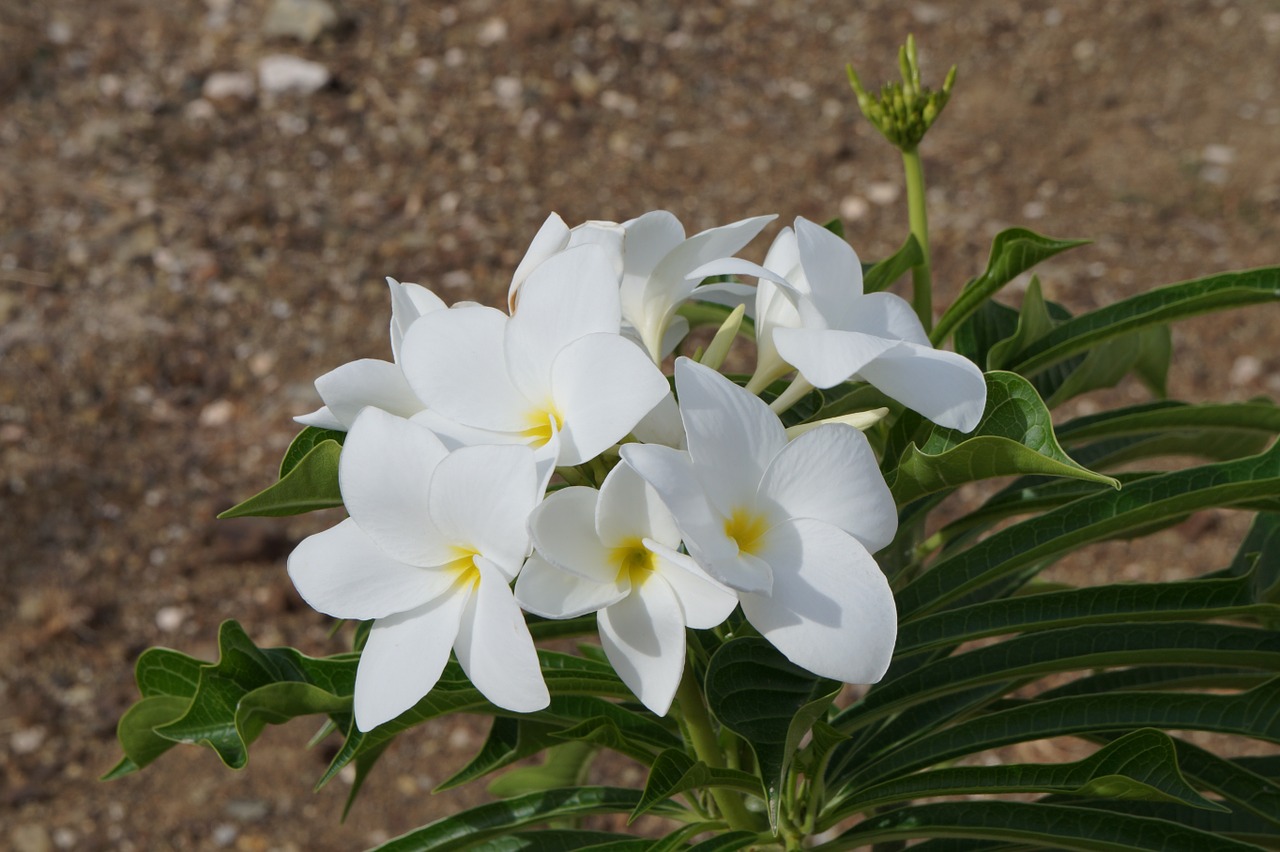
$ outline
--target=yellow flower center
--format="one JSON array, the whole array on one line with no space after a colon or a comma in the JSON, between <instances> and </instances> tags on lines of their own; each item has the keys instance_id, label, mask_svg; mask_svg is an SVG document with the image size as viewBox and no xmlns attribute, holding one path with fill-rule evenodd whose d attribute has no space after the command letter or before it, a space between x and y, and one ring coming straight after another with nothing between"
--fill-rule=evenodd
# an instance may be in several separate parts
<instances>
[{"instance_id":1,"label":"yellow flower center","mask_svg":"<svg viewBox=\"0 0 1280 852\"><path fill-rule=\"evenodd\" d=\"M642 540L637 538L626 542L618 547L612 549L610 559L617 567L617 581L628 580L633 587L642 584L656 568L654 554L644 547Z\"/></svg>"},{"instance_id":2,"label":"yellow flower center","mask_svg":"<svg viewBox=\"0 0 1280 852\"><path fill-rule=\"evenodd\" d=\"M480 572L474 561L474 557L478 555L478 551L470 548L460 547L454 547L454 558L442 566L442 570L453 573L455 577L455 581L458 586L474 587L480 580Z\"/></svg>"},{"instance_id":3,"label":"yellow flower center","mask_svg":"<svg viewBox=\"0 0 1280 852\"><path fill-rule=\"evenodd\" d=\"M549 404L544 407L531 409L526 416L526 421L529 425L519 433L525 438L529 445L536 448L544 446L551 440L553 433L553 421L555 433L563 428L564 421L561 414L555 409L554 405Z\"/></svg>"},{"instance_id":4,"label":"yellow flower center","mask_svg":"<svg viewBox=\"0 0 1280 852\"><path fill-rule=\"evenodd\" d=\"M764 516L745 508L740 507L733 510L732 514L725 519L724 528L726 536L734 540L740 551L755 555L764 545L764 538L769 526Z\"/></svg>"}]
</instances>

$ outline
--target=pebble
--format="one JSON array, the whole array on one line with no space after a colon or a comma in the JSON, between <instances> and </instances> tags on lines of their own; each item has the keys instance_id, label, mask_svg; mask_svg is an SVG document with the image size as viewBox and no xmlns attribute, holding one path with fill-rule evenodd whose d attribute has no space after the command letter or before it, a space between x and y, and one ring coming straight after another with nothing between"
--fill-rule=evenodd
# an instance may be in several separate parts
<instances>
[{"instance_id":1,"label":"pebble","mask_svg":"<svg viewBox=\"0 0 1280 852\"><path fill-rule=\"evenodd\" d=\"M1243 355L1235 359L1229 373L1229 381L1235 385L1247 385L1255 381L1261 376L1263 369L1262 362L1257 357L1250 355Z\"/></svg>"},{"instance_id":2,"label":"pebble","mask_svg":"<svg viewBox=\"0 0 1280 852\"><path fill-rule=\"evenodd\" d=\"M868 214L870 207L866 199L856 196L847 196L840 203L840 213L842 218L849 221L857 221L862 219Z\"/></svg>"},{"instance_id":3,"label":"pebble","mask_svg":"<svg viewBox=\"0 0 1280 852\"><path fill-rule=\"evenodd\" d=\"M333 6L325 0L274 0L268 10L263 27L263 35L269 38L290 38L306 43L313 42L326 32L336 28L339 23L339 17Z\"/></svg>"},{"instance_id":4,"label":"pebble","mask_svg":"<svg viewBox=\"0 0 1280 852\"><path fill-rule=\"evenodd\" d=\"M897 184L890 182L873 182L867 188L867 197L871 202L882 206L890 204L897 200L901 192L900 188Z\"/></svg>"},{"instance_id":5,"label":"pebble","mask_svg":"<svg viewBox=\"0 0 1280 852\"><path fill-rule=\"evenodd\" d=\"M17 755L23 755L30 754L38 750L44 742L46 737L46 730L38 725L13 732L10 738L10 750Z\"/></svg>"},{"instance_id":6,"label":"pebble","mask_svg":"<svg viewBox=\"0 0 1280 852\"><path fill-rule=\"evenodd\" d=\"M1228 166L1234 163L1235 159L1235 150L1232 146L1221 144L1209 144L1203 148L1201 157L1204 162L1212 165L1223 166Z\"/></svg>"},{"instance_id":7,"label":"pebble","mask_svg":"<svg viewBox=\"0 0 1280 852\"><path fill-rule=\"evenodd\" d=\"M225 101L249 101L255 96L256 85L253 75L246 72L214 72L207 77L202 88L202 94L204 98L212 102Z\"/></svg>"},{"instance_id":8,"label":"pebble","mask_svg":"<svg viewBox=\"0 0 1280 852\"><path fill-rule=\"evenodd\" d=\"M503 18L492 17L485 21L478 31L476 39L478 45L485 47L493 45L506 40L508 33L508 24Z\"/></svg>"},{"instance_id":9,"label":"pebble","mask_svg":"<svg viewBox=\"0 0 1280 852\"><path fill-rule=\"evenodd\" d=\"M17 826L9 834L9 838L13 852L52 852L52 841L47 831L43 826L32 824Z\"/></svg>"},{"instance_id":10,"label":"pebble","mask_svg":"<svg viewBox=\"0 0 1280 852\"><path fill-rule=\"evenodd\" d=\"M232 420L235 409L234 404L230 401L223 398L207 404L201 411L198 419L199 425L206 427L221 427L226 425Z\"/></svg>"},{"instance_id":11,"label":"pebble","mask_svg":"<svg viewBox=\"0 0 1280 852\"><path fill-rule=\"evenodd\" d=\"M181 607L171 606L161 607L156 613L155 618L156 625L159 629L165 632L174 632L178 630L186 620L186 613Z\"/></svg>"},{"instance_id":12,"label":"pebble","mask_svg":"<svg viewBox=\"0 0 1280 852\"><path fill-rule=\"evenodd\" d=\"M330 82L331 74L324 65L281 53L264 57L260 61L258 67L258 83L263 91L278 94L290 93L308 95L320 90Z\"/></svg>"}]
</instances>

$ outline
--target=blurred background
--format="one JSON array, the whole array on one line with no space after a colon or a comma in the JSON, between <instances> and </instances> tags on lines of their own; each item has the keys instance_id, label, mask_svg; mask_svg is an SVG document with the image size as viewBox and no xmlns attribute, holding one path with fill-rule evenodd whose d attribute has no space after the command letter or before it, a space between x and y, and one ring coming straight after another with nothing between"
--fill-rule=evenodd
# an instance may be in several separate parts
<instances>
[{"instance_id":1,"label":"blurred background","mask_svg":"<svg viewBox=\"0 0 1280 852\"><path fill-rule=\"evenodd\" d=\"M858 114L843 68L852 61L869 87L896 75L896 46L915 33L926 82L938 86L951 63L960 66L956 94L923 146L940 306L984 266L991 237L1011 224L1094 241L1039 268L1047 295L1078 311L1208 272L1276 263L1280 212L1280 6L1274 0L878 2L732 2L296 0L0 0L0 794L0 846L24 852L58 849L353 849L374 843L483 797L482 790L428 795L481 744L484 729L472 722L430 724L402 738L383 759L345 824L338 817L351 778L311 792L334 747L302 748L315 728L304 721L266 732L243 773L224 769L211 751L180 747L140 774L104 785L95 779L118 760L114 723L134 699L132 662L155 643L211 659L220 621L235 616L260 645L289 643L315 655L347 647L293 593L283 559L299 538L334 523L334 516L214 522L214 514L266 485L297 426L289 418L317 407L313 378L354 357L389 357L386 275L430 286L444 297L502 304L513 269L543 218L623 220L658 207L676 212L691 233L756 213L841 219L864 261L886 256L907 234L900 158ZM1194 400L1280 396L1275 310L1251 309L1178 325L1170 394ZM1232 513L1215 511L1135 545L1108 544L1058 568L1059 576L1128 579L1198 573L1224 565L1243 527ZM1074 404L1073 410L1146 396L1135 382ZM599 780L638 785L640 770L612 762ZM759 261L778 224L745 253Z\"/></svg>"}]
</instances>

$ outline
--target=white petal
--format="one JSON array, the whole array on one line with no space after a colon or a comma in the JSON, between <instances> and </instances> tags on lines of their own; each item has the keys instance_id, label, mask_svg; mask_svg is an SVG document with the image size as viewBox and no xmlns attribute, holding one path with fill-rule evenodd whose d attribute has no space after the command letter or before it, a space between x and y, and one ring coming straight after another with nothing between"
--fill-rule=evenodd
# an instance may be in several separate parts
<instances>
[{"instance_id":1,"label":"white petal","mask_svg":"<svg viewBox=\"0 0 1280 852\"><path fill-rule=\"evenodd\" d=\"M890 544L896 531L897 517L895 503L881 473L874 453L864 435L852 426L826 424L811 429L794 440L775 457L760 485L760 498L779 504L784 515L791 518L812 518L835 525L857 538L867 550L873 553Z\"/></svg>"},{"instance_id":2,"label":"white petal","mask_svg":"<svg viewBox=\"0 0 1280 852\"><path fill-rule=\"evenodd\" d=\"M465 588L456 588L423 606L375 621L361 655L357 670L354 698L354 709L358 729L366 732L410 709L435 686L448 659L470 594Z\"/></svg>"},{"instance_id":3,"label":"white petal","mask_svg":"<svg viewBox=\"0 0 1280 852\"><path fill-rule=\"evenodd\" d=\"M762 400L713 370L686 358L676 360L675 375L681 413L687 435L689 450L707 493L722 515L727 518L737 508L753 500L762 476L770 461L786 444L785 430L778 418Z\"/></svg>"},{"instance_id":4,"label":"white petal","mask_svg":"<svg viewBox=\"0 0 1280 852\"><path fill-rule=\"evenodd\" d=\"M734 282L718 282L699 286L690 294L690 301L696 301L707 302L733 308L743 304L746 316L754 319L755 311L756 287L752 285Z\"/></svg>"},{"instance_id":5,"label":"white petal","mask_svg":"<svg viewBox=\"0 0 1280 852\"><path fill-rule=\"evenodd\" d=\"M786 289L764 279L758 286L756 297L756 313L755 328L758 352L756 373L765 375L780 374L790 371L792 366L778 353L774 337L775 331L780 328L794 328L801 325L800 316L794 303L795 296Z\"/></svg>"},{"instance_id":6,"label":"white petal","mask_svg":"<svg viewBox=\"0 0 1280 852\"><path fill-rule=\"evenodd\" d=\"M878 292L865 295L858 299L854 311L841 329L862 332L894 340L899 340L931 348L929 338L913 308L906 300L892 293Z\"/></svg>"},{"instance_id":7,"label":"white petal","mask_svg":"<svg viewBox=\"0 0 1280 852\"><path fill-rule=\"evenodd\" d=\"M824 329L800 328L776 328L773 334L774 343L781 357L794 366L808 382L819 388L829 388L847 380L868 364L895 346L902 345L883 338L862 333Z\"/></svg>"},{"instance_id":8,"label":"white petal","mask_svg":"<svg viewBox=\"0 0 1280 852\"><path fill-rule=\"evenodd\" d=\"M388 276L386 280L390 288L392 304L392 317L390 325L390 333L393 356L396 363L400 363L403 338L410 325L421 315L446 308L444 302L435 294L426 288L414 283L401 283Z\"/></svg>"},{"instance_id":9,"label":"white petal","mask_svg":"<svg viewBox=\"0 0 1280 852\"><path fill-rule=\"evenodd\" d=\"M538 265L566 246L570 235L570 230L559 215L553 212L548 217L535 235L525 254L516 269L509 288L508 307L511 312L515 311L517 300L517 290Z\"/></svg>"},{"instance_id":10,"label":"white petal","mask_svg":"<svg viewBox=\"0 0 1280 852\"><path fill-rule=\"evenodd\" d=\"M560 569L592 582L602 584L615 582L619 567L612 564L610 550L598 537L595 522L596 507L599 491L582 486L565 487L547 496L530 514L528 524L534 547L550 563Z\"/></svg>"},{"instance_id":11,"label":"white petal","mask_svg":"<svg viewBox=\"0 0 1280 852\"><path fill-rule=\"evenodd\" d=\"M613 269L615 286L620 283L624 268L623 249L626 232L622 225L614 222L601 220L591 220L574 227L570 233L567 249L582 245L596 245L604 249Z\"/></svg>"},{"instance_id":12,"label":"white petal","mask_svg":"<svg viewBox=\"0 0 1280 852\"><path fill-rule=\"evenodd\" d=\"M903 343L899 344L859 370L859 376L892 398L942 426L969 433L978 425L986 404L986 384L981 370L971 361L956 353Z\"/></svg>"},{"instance_id":13,"label":"white petal","mask_svg":"<svg viewBox=\"0 0 1280 852\"><path fill-rule=\"evenodd\" d=\"M550 387L552 362L566 346L589 334L601 333L618 334L621 321L621 312L616 278L604 249L596 245L586 245L560 252L537 267L521 287L518 308L507 326L505 340L508 370L514 382L530 400L543 401Z\"/></svg>"},{"instance_id":14,"label":"white petal","mask_svg":"<svg viewBox=\"0 0 1280 852\"><path fill-rule=\"evenodd\" d=\"M631 433L643 443L658 444L682 450L687 444L682 420L673 394L669 390L655 407L637 423Z\"/></svg>"},{"instance_id":15,"label":"white petal","mask_svg":"<svg viewBox=\"0 0 1280 852\"><path fill-rule=\"evenodd\" d=\"M294 417L294 421L305 426L310 426L321 429L340 431L346 431L347 426L336 418L327 406L323 406L317 410L307 414Z\"/></svg>"},{"instance_id":16,"label":"white petal","mask_svg":"<svg viewBox=\"0 0 1280 852\"><path fill-rule=\"evenodd\" d=\"M431 522L427 485L438 465L447 454L445 447L435 435L423 427L374 408L367 408L356 420L344 444L339 462L339 482L344 503L350 516L380 549L395 559L416 566L436 566L451 560L448 544Z\"/></svg>"},{"instance_id":17,"label":"white petal","mask_svg":"<svg viewBox=\"0 0 1280 852\"><path fill-rule=\"evenodd\" d=\"M307 537L293 551L288 558L287 569L297 591L307 604L318 611L337 618L366 620L380 618L420 606L446 591L455 582L452 573L408 565L390 557L378 548L351 519L346 519L333 528Z\"/></svg>"},{"instance_id":18,"label":"white petal","mask_svg":"<svg viewBox=\"0 0 1280 852\"><path fill-rule=\"evenodd\" d=\"M654 269L653 276L666 276L682 279L695 269L711 261L734 255L756 236L775 216L770 215L747 218L730 224L709 229L693 236L671 250Z\"/></svg>"},{"instance_id":19,"label":"white petal","mask_svg":"<svg viewBox=\"0 0 1280 852\"><path fill-rule=\"evenodd\" d=\"M522 433L487 430L458 423L431 409L425 409L412 417L411 421L428 429L435 434L449 451L465 446L488 444L504 444L527 445L528 437Z\"/></svg>"},{"instance_id":20,"label":"white petal","mask_svg":"<svg viewBox=\"0 0 1280 852\"><path fill-rule=\"evenodd\" d=\"M408 331L404 341L401 365L410 385L423 403L445 417L463 424L490 430L518 432L529 427L528 414L532 405L513 384L507 368L504 339L508 316L494 309L481 306L454 307L448 310L434 312L419 318Z\"/></svg>"},{"instance_id":21,"label":"white petal","mask_svg":"<svg viewBox=\"0 0 1280 852\"><path fill-rule=\"evenodd\" d=\"M767 251L764 263L766 268L794 284L797 278L803 278L804 274L800 264L799 246L795 232L791 227L783 227ZM805 278L802 292L808 292L808 282Z\"/></svg>"},{"instance_id":22,"label":"white petal","mask_svg":"<svg viewBox=\"0 0 1280 852\"><path fill-rule=\"evenodd\" d=\"M747 620L791 661L815 674L849 683L874 683L881 678L888 667L896 639L896 610L890 586L874 560L853 538L837 527L810 519L793 520L772 529L764 556L775 569L772 595L742 594L741 601Z\"/></svg>"},{"instance_id":23,"label":"white petal","mask_svg":"<svg viewBox=\"0 0 1280 852\"><path fill-rule=\"evenodd\" d=\"M651 577L634 588L632 594L600 612L598 622L601 643L607 657L618 675L644 705L659 716L666 715L683 672L685 649L685 626L680 606L671 588L659 578Z\"/></svg>"},{"instance_id":24,"label":"white petal","mask_svg":"<svg viewBox=\"0 0 1280 852\"><path fill-rule=\"evenodd\" d=\"M624 463L614 467L602 484L594 509L594 525L604 547L616 547L648 537L672 548L678 548L680 541L680 534L670 511L656 493L632 467Z\"/></svg>"},{"instance_id":25,"label":"white petal","mask_svg":"<svg viewBox=\"0 0 1280 852\"><path fill-rule=\"evenodd\" d=\"M591 459L626 436L636 425L670 391L667 381L658 369L640 350L617 334L592 334L574 341L558 354L554 362L552 385L555 406L563 418L559 464L574 465Z\"/></svg>"},{"instance_id":26,"label":"white petal","mask_svg":"<svg viewBox=\"0 0 1280 852\"><path fill-rule=\"evenodd\" d=\"M532 712L545 708L549 703L549 694L542 675L534 644L517 603L501 572L481 557L474 561L482 576L467 604L454 646L460 664L478 690L494 705L517 712Z\"/></svg>"},{"instance_id":27,"label":"white petal","mask_svg":"<svg viewBox=\"0 0 1280 852\"><path fill-rule=\"evenodd\" d=\"M673 353L678 345L688 336L690 329L689 322L684 316L674 315L669 320L663 330L660 347L660 356L664 359Z\"/></svg>"},{"instance_id":28,"label":"white petal","mask_svg":"<svg viewBox=\"0 0 1280 852\"><path fill-rule=\"evenodd\" d=\"M409 417L423 409L424 405L410 387L400 367L393 363L375 359L363 359L347 363L317 378L315 382L316 389L334 417L348 430L362 408L370 406L404 417Z\"/></svg>"},{"instance_id":29,"label":"white petal","mask_svg":"<svg viewBox=\"0 0 1280 852\"><path fill-rule=\"evenodd\" d=\"M630 277L647 278L662 259L685 239L684 229L676 217L668 211L660 210L650 212L624 223L625 238L624 243L624 276Z\"/></svg>"},{"instance_id":30,"label":"white petal","mask_svg":"<svg viewBox=\"0 0 1280 852\"><path fill-rule=\"evenodd\" d=\"M476 551L501 569L509 580L514 579L529 550L528 518L535 505L537 483L533 451L527 447L507 445L481 445L456 449L439 463L430 481L429 492L430 516L444 537L454 545Z\"/></svg>"},{"instance_id":31,"label":"white petal","mask_svg":"<svg viewBox=\"0 0 1280 852\"><path fill-rule=\"evenodd\" d=\"M712 260L696 268L685 277L698 282L707 277L726 275L742 275L769 280L787 287L787 282L785 278L765 267L741 258L731 257L727 257ZM707 288L722 286L718 284L708 284ZM701 292L704 288L699 287L694 293Z\"/></svg>"},{"instance_id":32,"label":"white petal","mask_svg":"<svg viewBox=\"0 0 1280 852\"><path fill-rule=\"evenodd\" d=\"M844 318L851 316L863 291L861 267L856 252L844 239L814 222L798 217L796 221L796 232L801 262L809 285L811 297L831 326L845 328Z\"/></svg>"},{"instance_id":33,"label":"white petal","mask_svg":"<svg viewBox=\"0 0 1280 852\"><path fill-rule=\"evenodd\" d=\"M697 563L714 578L734 588L745 588L755 591L768 591L770 582L768 566L749 558L740 558L737 543L726 534L724 516L717 513L707 498L704 484L699 478L687 453L658 445L625 444L620 449L622 458L653 486L664 503L671 511L687 548Z\"/></svg>"},{"instance_id":34,"label":"white petal","mask_svg":"<svg viewBox=\"0 0 1280 852\"><path fill-rule=\"evenodd\" d=\"M730 615L737 605L738 597L732 590L722 585L703 572L691 557L668 548L650 539L643 541L647 548L659 556L656 565L657 572L671 587L681 605L686 625L696 629L708 629L719 625Z\"/></svg>"},{"instance_id":35,"label":"white petal","mask_svg":"<svg viewBox=\"0 0 1280 852\"><path fill-rule=\"evenodd\" d=\"M515 592L517 602L526 611L542 617L556 619L571 618L599 610L616 602L630 593L630 583L621 584L614 582L597 583L559 569L536 553L527 560L516 581Z\"/></svg>"}]
</instances>

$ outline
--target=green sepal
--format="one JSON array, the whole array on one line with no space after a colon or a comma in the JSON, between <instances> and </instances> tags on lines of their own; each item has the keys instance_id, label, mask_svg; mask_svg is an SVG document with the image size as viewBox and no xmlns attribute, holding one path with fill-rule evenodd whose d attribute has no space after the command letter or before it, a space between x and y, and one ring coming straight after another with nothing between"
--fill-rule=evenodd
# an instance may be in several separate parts
<instances>
[{"instance_id":1,"label":"green sepal","mask_svg":"<svg viewBox=\"0 0 1280 852\"><path fill-rule=\"evenodd\" d=\"M660 753L650 769L641 801L632 812L628 819L628 825L660 802L692 789L712 787L722 787L744 792L763 800L765 796L760 780L754 774L735 769L713 768L702 762L691 757L681 749L673 748Z\"/></svg>"}]
</instances>

